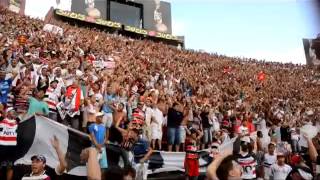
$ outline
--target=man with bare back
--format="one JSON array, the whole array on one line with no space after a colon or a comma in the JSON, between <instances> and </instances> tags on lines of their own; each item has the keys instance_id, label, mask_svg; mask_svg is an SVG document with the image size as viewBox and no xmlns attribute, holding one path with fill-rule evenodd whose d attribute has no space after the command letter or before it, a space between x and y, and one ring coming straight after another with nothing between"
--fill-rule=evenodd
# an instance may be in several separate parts
<instances>
[{"instance_id":1,"label":"man with bare back","mask_svg":"<svg viewBox=\"0 0 320 180\"><path fill-rule=\"evenodd\" d=\"M126 113L122 110L124 109L124 105L125 104L121 103L119 104L118 104L117 108L114 109L113 114L113 124L117 124L119 121L119 126L122 128L126 128L126 122L127 118L126 117Z\"/></svg>"}]
</instances>

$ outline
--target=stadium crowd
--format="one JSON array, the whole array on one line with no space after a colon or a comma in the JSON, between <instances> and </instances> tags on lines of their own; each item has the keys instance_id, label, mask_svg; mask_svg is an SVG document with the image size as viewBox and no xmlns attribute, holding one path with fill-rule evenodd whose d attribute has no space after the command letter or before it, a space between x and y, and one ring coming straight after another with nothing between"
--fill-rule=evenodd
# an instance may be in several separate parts
<instances>
[{"instance_id":1,"label":"stadium crowd","mask_svg":"<svg viewBox=\"0 0 320 180\"><path fill-rule=\"evenodd\" d=\"M320 133L311 140L298 130L305 125L315 126L320 130L320 105L319 86L317 82L317 70L300 65L263 62L252 59L235 58L214 54L196 52L189 50L182 50L166 45L145 40L135 40L115 34L110 34L93 29L75 27L62 22L54 22L65 31L60 35L43 31L44 21L18 15L0 8L0 111L2 121L19 126L19 119L23 120L25 115L39 115L48 117L63 124L87 133L91 136L93 147L83 151L84 159L94 161L89 155L103 154L98 164L93 163L93 170L88 168L88 178L100 180L98 170L106 168L106 175L111 167L117 165L121 156L126 168L133 164L145 163L153 150L178 151L186 151L185 169L188 179L196 179L199 174L198 150L210 148L215 158L208 171L209 177L223 180L238 176L244 179L284 179L288 176L299 176L303 179L310 179L320 173L319 171ZM238 137L234 145L233 156L221 155L215 149L220 145L234 137ZM40 155L33 157L32 163L45 163L45 158ZM126 178L134 178L134 169L125 170ZM133 162L129 162L126 151L132 151L134 156ZM304 137L309 145L304 147L298 142ZM256 140L248 136L258 130ZM8 167L7 179L12 179L12 172ZM10 166L13 162L4 162L1 166ZM52 143L59 150L58 139ZM265 136L271 140L266 143ZM237 166L244 170L237 171ZM105 63L113 65L105 67Z\"/></svg>"}]
</instances>

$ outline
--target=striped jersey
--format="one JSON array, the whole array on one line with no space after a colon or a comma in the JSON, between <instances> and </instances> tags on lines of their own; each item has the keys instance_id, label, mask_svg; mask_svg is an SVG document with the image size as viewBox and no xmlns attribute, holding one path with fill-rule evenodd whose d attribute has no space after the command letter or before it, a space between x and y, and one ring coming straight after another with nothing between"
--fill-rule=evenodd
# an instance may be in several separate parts
<instances>
[{"instance_id":1,"label":"striped jersey","mask_svg":"<svg viewBox=\"0 0 320 180\"><path fill-rule=\"evenodd\" d=\"M0 145L10 146L14 146L17 145L17 130L18 124L16 120L11 120L6 118L1 121L0 122Z\"/></svg>"},{"instance_id":2,"label":"striped jersey","mask_svg":"<svg viewBox=\"0 0 320 180\"><path fill-rule=\"evenodd\" d=\"M53 88L49 87L46 91L44 100L48 105L49 109L51 112L55 112L57 111L56 106L59 102L59 100L58 96L55 92Z\"/></svg>"},{"instance_id":3,"label":"striped jersey","mask_svg":"<svg viewBox=\"0 0 320 180\"><path fill-rule=\"evenodd\" d=\"M243 172L241 178L244 179L252 179L256 178L256 167L257 163L256 158L254 153L247 153L245 154L240 154L236 155L236 159L238 163L242 166Z\"/></svg>"}]
</instances>

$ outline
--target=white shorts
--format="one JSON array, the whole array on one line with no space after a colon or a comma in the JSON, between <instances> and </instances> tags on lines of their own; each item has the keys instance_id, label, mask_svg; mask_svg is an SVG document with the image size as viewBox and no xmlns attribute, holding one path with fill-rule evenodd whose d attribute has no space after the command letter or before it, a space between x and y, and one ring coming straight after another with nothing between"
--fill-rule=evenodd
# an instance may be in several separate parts
<instances>
[{"instance_id":1,"label":"white shorts","mask_svg":"<svg viewBox=\"0 0 320 180\"><path fill-rule=\"evenodd\" d=\"M163 132L162 134L162 129L161 129L157 126L151 126L151 139L154 140L159 139L157 140L162 140L162 136Z\"/></svg>"},{"instance_id":2,"label":"white shorts","mask_svg":"<svg viewBox=\"0 0 320 180\"><path fill-rule=\"evenodd\" d=\"M179 127L180 131L180 139L181 143L185 143L186 135L186 131L184 127L185 126L181 126Z\"/></svg>"},{"instance_id":3,"label":"white shorts","mask_svg":"<svg viewBox=\"0 0 320 180\"><path fill-rule=\"evenodd\" d=\"M113 120L113 114L111 113L105 113L103 117L103 122L105 125L105 127L110 128L112 124Z\"/></svg>"}]
</instances>

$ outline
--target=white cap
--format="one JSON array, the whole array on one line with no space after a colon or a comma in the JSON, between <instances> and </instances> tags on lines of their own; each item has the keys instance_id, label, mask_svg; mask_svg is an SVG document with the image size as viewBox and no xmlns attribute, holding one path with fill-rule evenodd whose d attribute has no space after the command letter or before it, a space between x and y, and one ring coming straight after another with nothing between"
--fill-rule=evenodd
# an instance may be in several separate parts
<instances>
[{"instance_id":1,"label":"white cap","mask_svg":"<svg viewBox=\"0 0 320 180\"><path fill-rule=\"evenodd\" d=\"M306 112L306 115L311 116L315 113L311 110L310 110Z\"/></svg>"},{"instance_id":2,"label":"white cap","mask_svg":"<svg viewBox=\"0 0 320 180\"><path fill-rule=\"evenodd\" d=\"M11 111L15 111L13 107L10 107L6 109L6 113L10 112Z\"/></svg>"},{"instance_id":3,"label":"white cap","mask_svg":"<svg viewBox=\"0 0 320 180\"><path fill-rule=\"evenodd\" d=\"M97 118L98 117L105 115L104 114L103 112L98 112L95 114Z\"/></svg>"},{"instance_id":4,"label":"white cap","mask_svg":"<svg viewBox=\"0 0 320 180\"><path fill-rule=\"evenodd\" d=\"M32 55L31 54L31 53L28 52L23 55L27 57Z\"/></svg>"},{"instance_id":5,"label":"white cap","mask_svg":"<svg viewBox=\"0 0 320 180\"><path fill-rule=\"evenodd\" d=\"M241 141L245 142L250 143L250 137L249 136L245 136L241 138Z\"/></svg>"},{"instance_id":6,"label":"white cap","mask_svg":"<svg viewBox=\"0 0 320 180\"><path fill-rule=\"evenodd\" d=\"M82 71L78 70L76 70L76 76L79 77L83 76L84 74Z\"/></svg>"},{"instance_id":7,"label":"white cap","mask_svg":"<svg viewBox=\"0 0 320 180\"><path fill-rule=\"evenodd\" d=\"M211 147L215 147L219 148L220 146L220 144L215 142L211 144Z\"/></svg>"},{"instance_id":8,"label":"white cap","mask_svg":"<svg viewBox=\"0 0 320 180\"><path fill-rule=\"evenodd\" d=\"M114 58L110 57L108 57L107 61L114 61Z\"/></svg>"}]
</instances>

